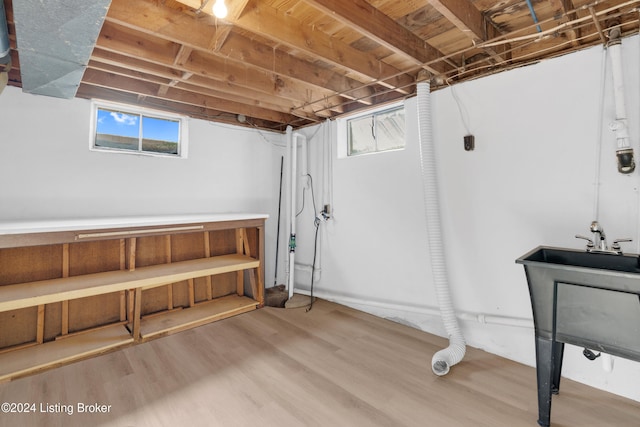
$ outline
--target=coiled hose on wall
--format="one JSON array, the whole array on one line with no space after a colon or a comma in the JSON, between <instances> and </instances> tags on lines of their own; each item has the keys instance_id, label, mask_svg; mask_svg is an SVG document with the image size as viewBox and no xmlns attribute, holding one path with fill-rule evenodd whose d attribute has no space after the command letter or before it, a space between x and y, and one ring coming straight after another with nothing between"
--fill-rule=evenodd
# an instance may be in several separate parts
<instances>
[{"instance_id":1,"label":"coiled hose on wall","mask_svg":"<svg viewBox=\"0 0 640 427\"><path fill-rule=\"evenodd\" d=\"M449 338L449 346L435 353L432 359L432 369L435 374L440 376L448 374L450 367L462 360L466 352L466 344L458 323L451 299L441 226L439 198L436 163L434 144L432 138L430 86L429 82L420 82L417 86L417 91L421 171L422 176L427 230L431 265L437 300L446 332Z\"/></svg>"}]
</instances>

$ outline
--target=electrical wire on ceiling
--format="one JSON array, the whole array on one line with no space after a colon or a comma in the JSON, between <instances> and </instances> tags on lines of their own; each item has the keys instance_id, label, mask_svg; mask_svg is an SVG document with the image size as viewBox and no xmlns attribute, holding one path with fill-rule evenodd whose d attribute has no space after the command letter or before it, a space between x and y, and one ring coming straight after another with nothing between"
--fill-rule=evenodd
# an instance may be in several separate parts
<instances>
[{"instance_id":1,"label":"electrical wire on ceiling","mask_svg":"<svg viewBox=\"0 0 640 427\"><path fill-rule=\"evenodd\" d=\"M457 93L456 86L450 85L451 92L454 99L457 105L463 125L465 128L467 134L471 134L471 132L468 120L468 116L467 112L462 103Z\"/></svg>"},{"instance_id":2,"label":"electrical wire on ceiling","mask_svg":"<svg viewBox=\"0 0 640 427\"><path fill-rule=\"evenodd\" d=\"M624 8L639 4L640 0L630 0L620 5L596 11L592 8L601 2L597 1L566 12L560 16L554 16L525 27L480 43L473 43L468 47L417 66L400 71L393 75L383 77L346 91L338 92L334 95L349 98L343 102L321 107L316 112L326 111L333 108L342 107L361 102L372 95L355 97L351 94L366 88L381 84L388 80L404 75L415 73L423 69L432 67L439 62L450 63L452 59L480 49L498 47L507 47L502 53L505 65L495 65L489 55L473 63L467 63L439 76L432 86L432 90L444 85L450 85L454 81L458 82L482 77L535 63L541 60L541 53L547 53L545 59L556 57L594 45L593 39L604 40L599 19L625 18L623 26L633 27L633 31L627 31L623 37L638 33L639 19L637 15L639 7ZM566 37L566 41L550 45L549 47L518 55L521 50L545 40L555 40L570 31L580 33L580 37L574 38ZM375 90L375 96L382 95L413 87L414 83L406 85ZM321 103L326 103L326 98L310 101L293 108L292 111L300 110ZM555 23L564 18L568 20L538 33L537 27ZM591 11L588 15L570 19L583 10ZM567 45L574 45L574 47L564 50Z\"/></svg>"}]
</instances>

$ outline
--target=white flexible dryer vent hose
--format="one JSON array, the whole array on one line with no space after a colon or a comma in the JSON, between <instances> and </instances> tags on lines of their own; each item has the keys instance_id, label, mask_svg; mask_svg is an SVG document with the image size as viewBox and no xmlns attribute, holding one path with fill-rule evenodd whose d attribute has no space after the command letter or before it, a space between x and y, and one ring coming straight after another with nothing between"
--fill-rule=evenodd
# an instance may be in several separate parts
<instances>
[{"instance_id":1,"label":"white flexible dryer vent hose","mask_svg":"<svg viewBox=\"0 0 640 427\"><path fill-rule=\"evenodd\" d=\"M429 82L420 82L417 87L421 171L423 183L425 210L432 272L436 291L436 296L444 326L449 339L449 346L435 354L432 359L432 370L437 375L446 375L451 367L462 360L466 351L466 343L459 327L450 294L441 227L439 197L434 143L432 139L430 87Z\"/></svg>"}]
</instances>

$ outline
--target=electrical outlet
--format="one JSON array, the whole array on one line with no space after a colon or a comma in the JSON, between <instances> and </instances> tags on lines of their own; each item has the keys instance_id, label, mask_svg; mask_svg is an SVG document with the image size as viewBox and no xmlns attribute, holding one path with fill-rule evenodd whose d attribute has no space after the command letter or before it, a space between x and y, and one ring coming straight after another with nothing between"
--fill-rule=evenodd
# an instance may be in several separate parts
<instances>
[{"instance_id":1,"label":"electrical outlet","mask_svg":"<svg viewBox=\"0 0 640 427\"><path fill-rule=\"evenodd\" d=\"M475 147L475 139L473 135L468 135L464 136L464 147L465 151L473 151Z\"/></svg>"}]
</instances>

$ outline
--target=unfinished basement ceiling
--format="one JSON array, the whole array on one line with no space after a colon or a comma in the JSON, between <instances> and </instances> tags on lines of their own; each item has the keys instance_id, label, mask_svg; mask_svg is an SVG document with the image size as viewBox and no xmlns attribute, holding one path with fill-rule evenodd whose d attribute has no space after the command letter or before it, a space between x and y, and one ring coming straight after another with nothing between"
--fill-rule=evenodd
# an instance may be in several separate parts
<instances>
[{"instance_id":1,"label":"unfinished basement ceiling","mask_svg":"<svg viewBox=\"0 0 640 427\"><path fill-rule=\"evenodd\" d=\"M100 99L170 111L201 119L282 131L288 126L302 127L365 108L413 96L419 79L430 78L435 89L525 65L592 46L606 44L609 28L619 26L624 37L639 33L640 1L533 0L529 1L447 0L225 0L229 10L226 19L216 19L211 12L215 0L111 0L85 0L98 8L108 3L107 13L80 79L75 96ZM9 85L26 88L30 77L43 62L31 62L31 40L48 40L52 21L61 28L70 18L56 11L78 1L48 0L47 11L32 10L33 19L19 22L18 3L40 3L34 0L5 0L12 57ZM71 46L84 43L70 32L66 41ZM90 28L94 16L77 18ZM37 84L56 87L55 75L50 81ZM47 18L47 28L39 24L38 18ZM50 55L59 55L57 46Z\"/></svg>"}]
</instances>

